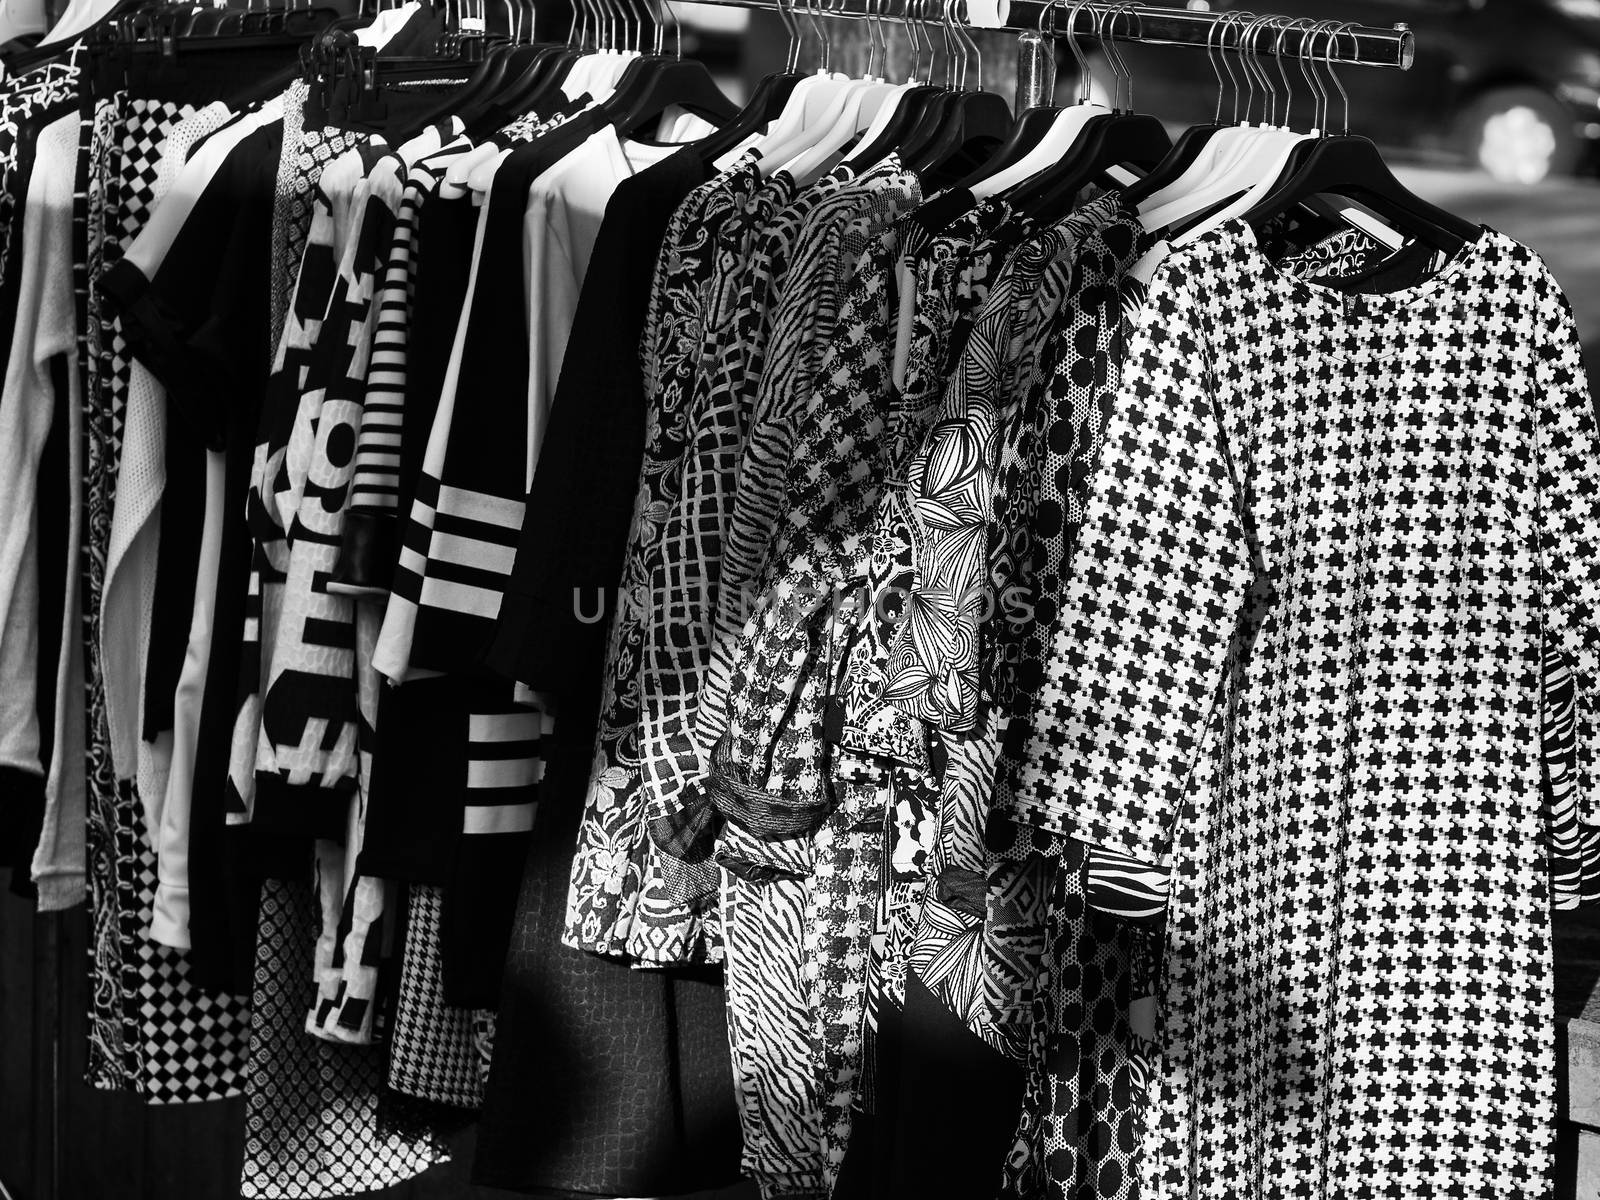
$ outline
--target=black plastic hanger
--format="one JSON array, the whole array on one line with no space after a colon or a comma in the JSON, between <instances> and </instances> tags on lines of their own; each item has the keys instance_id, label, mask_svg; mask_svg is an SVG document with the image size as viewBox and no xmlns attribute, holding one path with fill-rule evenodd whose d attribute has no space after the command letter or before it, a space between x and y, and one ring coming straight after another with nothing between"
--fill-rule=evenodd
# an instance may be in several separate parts
<instances>
[{"instance_id":1,"label":"black plastic hanger","mask_svg":"<svg viewBox=\"0 0 1600 1200\"><path fill-rule=\"evenodd\" d=\"M669 107L680 107L719 126L736 118L741 111L721 90L707 68L696 60L652 56L635 59L629 63L612 96L598 106L604 117L616 123L626 135L634 136L648 131Z\"/></svg>"},{"instance_id":2,"label":"black plastic hanger","mask_svg":"<svg viewBox=\"0 0 1600 1200\"><path fill-rule=\"evenodd\" d=\"M1108 173L1113 167L1128 167L1139 178L1158 167L1172 151L1172 143L1162 123L1152 116L1130 113L1116 113L1091 120L1070 152L1057 167L1050 168L1023 185L1012 195L1012 203L1043 223L1061 219L1075 207L1079 193L1092 182L1108 188L1122 188L1127 181Z\"/></svg>"},{"instance_id":3,"label":"black plastic hanger","mask_svg":"<svg viewBox=\"0 0 1600 1200\"><path fill-rule=\"evenodd\" d=\"M220 30L222 22L228 11L226 8L216 8L208 7L192 11L181 35L185 37L210 37L216 35Z\"/></svg>"},{"instance_id":4,"label":"black plastic hanger","mask_svg":"<svg viewBox=\"0 0 1600 1200\"><path fill-rule=\"evenodd\" d=\"M918 130L913 132L901 152L906 165L917 175L928 192L963 179L1008 140L1013 130L1013 117L1009 106L998 96L983 90L981 51L954 18L952 0L945 0L943 23L949 37L953 37L961 53L958 89L933 106L939 110L939 123L927 140L916 141ZM972 91L965 88L969 53L977 62L977 86Z\"/></svg>"},{"instance_id":5,"label":"black plastic hanger","mask_svg":"<svg viewBox=\"0 0 1600 1200\"><path fill-rule=\"evenodd\" d=\"M928 117L929 110L943 97L950 95L945 89L929 85L917 85L904 92L897 98L895 111L879 134L869 143L856 147L846 157L852 162L865 164L882 160L889 152L908 143L910 134ZM931 121L926 128L929 138L937 127L937 121Z\"/></svg>"},{"instance_id":6,"label":"black plastic hanger","mask_svg":"<svg viewBox=\"0 0 1600 1200\"><path fill-rule=\"evenodd\" d=\"M1011 110L998 95L982 91L952 93L943 107L942 119L932 138L922 145L903 151L907 166L921 179L925 190L943 187L962 178L995 152L1009 137L1013 124Z\"/></svg>"},{"instance_id":7,"label":"black plastic hanger","mask_svg":"<svg viewBox=\"0 0 1600 1200\"><path fill-rule=\"evenodd\" d=\"M510 74L512 53L521 48L506 43L488 48L481 61L461 88L418 119L423 128L452 116L459 116L465 123L477 115L500 95Z\"/></svg>"},{"instance_id":8,"label":"black plastic hanger","mask_svg":"<svg viewBox=\"0 0 1600 1200\"><path fill-rule=\"evenodd\" d=\"M955 185L958 189L969 190L976 184L995 175L1016 163L1037 146L1054 123L1061 110L1058 106L1038 106L1025 110L1016 121L1008 138L989 159Z\"/></svg>"},{"instance_id":9,"label":"black plastic hanger","mask_svg":"<svg viewBox=\"0 0 1600 1200\"><path fill-rule=\"evenodd\" d=\"M1479 227L1416 196L1398 180L1371 139L1349 133L1349 97L1332 66L1338 41L1345 28L1341 26L1328 29L1328 40L1322 62L1344 101L1344 133L1309 140L1294 147L1278 181L1260 202L1243 215L1255 227L1298 207L1338 217L1320 197L1327 195L1343 196L1360 202L1400 232L1436 250L1452 255L1479 236ZM1326 104L1318 126L1331 128L1331 104Z\"/></svg>"},{"instance_id":10,"label":"black plastic hanger","mask_svg":"<svg viewBox=\"0 0 1600 1200\"><path fill-rule=\"evenodd\" d=\"M1345 134L1316 139L1295 147L1276 187L1244 216L1255 227L1321 194L1343 195L1363 203L1401 232L1450 255L1479 236L1479 227L1416 196L1399 181L1383 159L1375 143L1366 137Z\"/></svg>"},{"instance_id":11,"label":"black plastic hanger","mask_svg":"<svg viewBox=\"0 0 1600 1200\"><path fill-rule=\"evenodd\" d=\"M1172 152L1172 142L1163 124L1157 118L1132 112L1132 77L1116 47L1116 19L1132 15L1131 6L1119 6L1110 15L1111 27L1097 26L1096 32L1116 75L1112 113L1090 120L1059 164L1044 171L1013 191L1012 203L1043 224L1062 219L1075 207L1080 192L1092 182L1108 188L1122 188L1130 182L1121 172L1111 175L1112 168L1130 168L1134 178L1141 178L1157 168ZM1127 86L1127 108L1120 104L1124 82Z\"/></svg>"},{"instance_id":12,"label":"black plastic hanger","mask_svg":"<svg viewBox=\"0 0 1600 1200\"><path fill-rule=\"evenodd\" d=\"M709 159L721 156L777 118L797 85L806 76L793 72L782 72L769 75L760 80L743 110L715 132L697 144L698 153Z\"/></svg>"},{"instance_id":13,"label":"black plastic hanger","mask_svg":"<svg viewBox=\"0 0 1600 1200\"><path fill-rule=\"evenodd\" d=\"M580 53L564 43L558 45L534 47L518 47L509 66L508 77L499 94L487 105L464 121L465 132L475 141L482 141L516 117L531 111L543 111L565 99L560 89Z\"/></svg>"}]
</instances>

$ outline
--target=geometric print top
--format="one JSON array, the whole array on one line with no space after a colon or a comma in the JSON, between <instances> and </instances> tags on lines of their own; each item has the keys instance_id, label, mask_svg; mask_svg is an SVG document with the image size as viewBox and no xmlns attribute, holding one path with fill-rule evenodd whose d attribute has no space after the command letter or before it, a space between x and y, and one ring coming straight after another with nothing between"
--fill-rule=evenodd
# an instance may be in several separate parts
<instances>
[{"instance_id":1,"label":"geometric print top","mask_svg":"<svg viewBox=\"0 0 1600 1200\"><path fill-rule=\"evenodd\" d=\"M312 208L282 336L278 343L255 447L246 515L255 541L241 661L244 684L234 726L227 798L230 823L250 823L255 815L258 777L274 786L287 782L346 792L355 790L355 697L349 688L325 688L320 711L280 703L270 716L265 697L285 665L278 657L280 618L298 635L315 601L305 586L292 593L287 583L303 499L320 500L320 484L313 484L318 418L332 360L314 352L336 292L339 265L359 214L355 195L367 177L368 158L357 147L332 160L311 184ZM303 744L316 758L280 774L277 753L281 744L292 762L296 744ZM330 836L343 824L332 805L323 814ZM338 658L336 638L327 650ZM274 803L277 817L285 807Z\"/></svg>"},{"instance_id":2,"label":"geometric print top","mask_svg":"<svg viewBox=\"0 0 1600 1200\"><path fill-rule=\"evenodd\" d=\"M647 413L646 438L615 612L608 632L604 683L594 759L574 859L563 942L573 948L603 954L626 954L635 921L648 919L640 910L640 894L646 882L644 804L638 746L641 700L639 683L647 618L644 603L653 569L653 551L671 500L675 472L688 448L688 408L701 348L716 235L755 191L759 178L752 155L744 154L734 166L691 191L672 214L658 258L640 350ZM692 952L685 944L677 949L685 956Z\"/></svg>"},{"instance_id":3,"label":"geometric print top","mask_svg":"<svg viewBox=\"0 0 1600 1200\"><path fill-rule=\"evenodd\" d=\"M835 588L864 574L867 533L881 496L888 429L894 325L891 289L899 248L896 222L922 200L916 180L892 155L883 162L893 170L867 172L855 215L844 225L836 255L837 279L850 279L841 310L825 299L818 314L839 313L814 374L804 412L795 423L787 481L787 509L752 593L757 599L741 634L730 677L729 723L716 749L706 787L721 812L797 834L813 827L827 805L822 709L839 666L834 641L842 633L829 602Z\"/></svg>"},{"instance_id":4,"label":"geometric print top","mask_svg":"<svg viewBox=\"0 0 1600 1200\"><path fill-rule=\"evenodd\" d=\"M1027 821L1174 869L1164 1004L1165 1060L1157 1074L1144 1195L1332 1198L1353 1178L1385 1198L1544 1196L1554 1110L1551 962L1540 712L1543 650L1560 650L1585 694L1600 670L1600 445L1569 306L1544 264L1527 248L1487 229L1428 281L1382 295L1347 295L1279 272L1244 222L1232 221L1170 256L1154 277L1107 427L1014 800ZM1581 805L1592 793L1593 707L1579 702L1573 759Z\"/></svg>"},{"instance_id":5,"label":"geometric print top","mask_svg":"<svg viewBox=\"0 0 1600 1200\"><path fill-rule=\"evenodd\" d=\"M255 821L272 823L272 808L282 803L284 818L295 822L299 805L322 805L346 795L356 782L361 728L357 682L365 666L357 651L355 600L328 587L339 555L365 395L366 370L373 342L376 286L386 263L402 186L403 162L376 139L329 164L316 190L331 197L341 252L334 261L318 264L309 241L303 272L334 267L334 283L302 380L295 426L274 485L289 488L297 501L291 513L281 492L273 498L287 522L286 571L269 659L263 644L263 708L257 752Z\"/></svg>"},{"instance_id":6,"label":"geometric print top","mask_svg":"<svg viewBox=\"0 0 1600 1200\"><path fill-rule=\"evenodd\" d=\"M868 565L837 699L839 745L861 757L897 761L931 777L927 733L920 720L890 704L884 696L884 673L914 578L914 520L904 480L909 459L919 450L939 409L943 388L965 347L967 334L1007 256L1010 241L997 236L1008 223L1019 224L1003 201L995 200L967 210L937 237L921 236L919 247L904 252L901 267L911 297L902 297L902 310L914 304L904 360L905 374L894 400L889 435L893 440L887 459L888 485L867 540ZM903 222L902 236L908 247L919 240L915 216Z\"/></svg>"},{"instance_id":7,"label":"geometric print top","mask_svg":"<svg viewBox=\"0 0 1600 1200\"><path fill-rule=\"evenodd\" d=\"M960 364L951 375L941 412L908 470L908 490L918 530L915 579L886 671L885 694L891 703L935 726L959 733L974 730L982 706L980 672L985 614L993 612L1002 622L1009 577L991 589L990 571L1011 554L1006 524L1025 530L1027 522L1014 522L1003 484L1020 466L1016 441L1031 422L1019 412L1036 391L1035 366L1045 331L1058 313L1070 280L1074 247L1118 214L1118 198L1109 196L1093 201L1025 243L1012 258L980 314Z\"/></svg>"}]
</instances>

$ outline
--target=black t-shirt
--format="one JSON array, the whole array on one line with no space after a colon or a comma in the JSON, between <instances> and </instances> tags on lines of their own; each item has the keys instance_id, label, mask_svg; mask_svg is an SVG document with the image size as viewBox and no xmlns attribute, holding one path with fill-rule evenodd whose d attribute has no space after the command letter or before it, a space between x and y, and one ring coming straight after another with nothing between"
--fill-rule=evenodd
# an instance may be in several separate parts
<instances>
[{"instance_id":1,"label":"black t-shirt","mask_svg":"<svg viewBox=\"0 0 1600 1200\"><path fill-rule=\"evenodd\" d=\"M523 227L528 190L537 177L578 146L604 122L591 110L577 116L555 130L513 150L495 172L470 308L442 482L458 481L478 493L521 502L525 495L527 394L530 365L526 285L523 262ZM423 605L417 613L411 663L418 669L483 674L480 662L493 627L476 614Z\"/></svg>"},{"instance_id":2,"label":"black t-shirt","mask_svg":"<svg viewBox=\"0 0 1600 1200\"><path fill-rule=\"evenodd\" d=\"M486 660L494 670L540 689L564 688L575 672L595 669L588 659L592 627L577 621L573 593L584 590L584 612L596 611L595 588L609 594L619 584L642 458L647 414L638 348L645 322L656 261L673 212L690 191L711 177L713 170L697 150L687 147L623 181L608 203L584 281L527 506L511 580Z\"/></svg>"}]
</instances>

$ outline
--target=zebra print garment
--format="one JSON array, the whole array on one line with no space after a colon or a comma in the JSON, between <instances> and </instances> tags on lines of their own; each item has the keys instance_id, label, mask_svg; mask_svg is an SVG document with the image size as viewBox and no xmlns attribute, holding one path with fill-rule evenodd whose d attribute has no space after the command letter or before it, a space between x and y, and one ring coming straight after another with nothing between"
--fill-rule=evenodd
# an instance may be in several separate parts
<instances>
[{"instance_id":1,"label":"zebra print garment","mask_svg":"<svg viewBox=\"0 0 1600 1200\"><path fill-rule=\"evenodd\" d=\"M743 315L737 332L762 348L747 361L746 386L754 391L748 429L741 453L714 620L709 664L701 683L696 729L697 743L709 750L727 727L728 688L733 656L774 531L781 526L785 495L784 482L793 448L794 427L806 395L793 381L799 376L798 354L811 348L804 336L796 339L792 310L815 302L823 259L802 235L805 228L824 228L825 215L855 178L853 169L843 164L801 193L773 219L756 250L758 270L752 274L752 288L739 299Z\"/></svg>"},{"instance_id":2,"label":"zebra print garment","mask_svg":"<svg viewBox=\"0 0 1600 1200\"><path fill-rule=\"evenodd\" d=\"M1543 783L1549 830L1549 854L1554 908L1568 910L1600 902L1600 827L1584 824L1580 818L1580 802L1576 764L1577 742L1577 707L1576 684L1567 660L1558 648L1546 644L1543 657Z\"/></svg>"},{"instance_id":3,"label":"zebra print garment","mask_svg":"<svg viewBox=\"0 0 1600 1200\"><path fill-rule=\"evenodd\" d=\"M838 274L831 286L843 293L846 279L856 281L822 357L798 362L815 384L801 383L808 399L796 425L786 487L788 515L779 523L754 595L759 597L742 631L730 680L730 716L705 787L719 808L736 806L737 797L759 791L768 809L812 810L790 819L816 826L826 802L821 710L838 664L818 658L818 649L839 631L822 632L834 613L835 589L855 577L864 541L859 535L881 493L893 326L888 301L893 281L893 259L883 271L876 268L886 246L898 248L895 221L920 201L920 186L893 154L860 180L857 212L835 217L841 229L828 256ZM825 297L815 303L814 320L829 318L838 302Z\"/></svg>"},{"instance_id":4,"label":"zebra print garment","mask_svg":"<svg viewBox=\"0 0 1600 1200\"><path fill-rule=\"evenodd\" d=\"M746 1043L739 1060L755 1064L741 1094L746 1141L766 1137L764 1114L777 1102L789 1103L787 1145L799 1139L808 1175L828 1194L844 1157L861 1073L864 991L851 981L865 981L877 906L884 805L874 787L859 787L814 835L808 826L790 838L748 840L736 870L748 871L755 856L766 860L754 883L735 878L724 886L729 1006L738 1013L733 1036ZM819 247L829 247L816 285L847 294L807 408L813 423L802 427L791 474L789 527L796 529L798 546L782 578L825 587L849 549L850 522L830 520L833 513L854 511L832 503L869 470L888 388L887 351L893 340L889 287L898 251L895 221L921 198L914 176L898 171L868 173L813 216ZM775 623L755 646L763 672L779 662L804 671L814 692L818 673L786 653L795 630ZM761 915L783 914L785 928L751 938L739 900L747 898ZM714 776L709 785L719 809L731 818L724 853L741 840L724 776ZM834 485L804 493L792 484L798 473L825 475ZM802 991L773 997L770 979L803 981ZM787 866L796 878L764 876L783 852L794 856ZM820 774L821 755L801 751L809 767ZM820 745L820 729L805 728L802 735ZM795 609L772 609L775 617L793 616ZM809 302L826 312L829 302L812 297ZM789 760L783 750L772 761Z\"/></svg>"}]
</instances>

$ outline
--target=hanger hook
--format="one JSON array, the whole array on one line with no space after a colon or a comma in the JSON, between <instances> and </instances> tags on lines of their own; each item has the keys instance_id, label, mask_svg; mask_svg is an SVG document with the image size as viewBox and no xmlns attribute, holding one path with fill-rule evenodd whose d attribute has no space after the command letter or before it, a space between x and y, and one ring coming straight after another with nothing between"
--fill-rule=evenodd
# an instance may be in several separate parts
<instances>
[{"instance_id":1,"label":"hanger hook","mask_svg":"<svg viewBox=\"0 0 1600 1200\"><path fill-rule=\"evenodd\" d=\"M982 92L984 88L982 45L976 41L971 24L970 0L966 0L966 16L963 23L964 35L971 48L975 67L975 90Z\"/></svg>"},{"instance_id":2,"label":"hanger hook","mask_svg":"<svg viewBox=\"0 0 1600 1200\"><path fill-rule=\"evenodd\" d=\"M1119 111L1122 91L1122 76L1113 37L1116 5L1098 5L1093 9L1096 19L1095 37L1112 76L1112 91L1110 108L1114 111Z\"/></svg>"},{"instance_id":3,"label":"hanger hook","mask_svg":"<svg viewBox=\"0 0 1600 1200\"><path fill-rule=\"evenodd\" d=\"M962 15L962 6L967 0L953 0L950 4L950 29L955 35L955 41L962 50L962 91L966 91L966 72L971 69L974 58L978 58L978 43L973 37L973 33Z\"/></svg>"},{"instance_id":4,"label":"hanger hook","mask_svg":"<svg viewBox=\"0 0 1600 1200\"><path fill-rule=\"evenodd\" d=\"M1115 109L1119 84L1116 76L1114 64L1110 61L1110 54L1105 50L1106 44L1104 33L1106 10L1097 4L1090 8L1090 14L1094 24L1093 37L1100 47L1102 52L1105 56L1107 66L1111 69L1113 76L1113 91L1111 109Z\"/></svg>"},{"instance_id":5,"label":"hanger hook","mask_svg":"<svg viewBox=\"0 0 1600 1200\"><path fill-rule=\"evenodd\" d=\"M1262 125L1266 125L1266 84L1261 79L1261 64L1256 57L1256 45L1259 39L1259 30L1267 19L1252 12L1250 18L1238 35L1238 67L1245 83L1245 125L1250 125L1256 105L1256 90L1262 90Z\"/></svg>"},{"instance_id":6,"label":"hanger hook","mask_svg":"<svg viewBox=\"0 0 1600 1200\"><path fill-rule=\"evenodd\" d=\"M1122 14L1123 6L1119 1L1097 10L1102 19L1097 29L1097 36L1113 78L1112 110L1118 112L1123 111L1122 106L1125 67L1117 41L1118 21Z\"/></svg>"},{"instance_id":7,"label":"hanger hook","mask_svg":"<svg viewBox=\"0 0 1600 1200\"><path fill-rule=\"evenodd\" d=\"M1142 0L1128 0L1120 6L1132 23L1131 39L1135 42L1142 42L1144 38L1143 15L1140 11L1143 7ZM1134 82L1133 73L1119 48L1118 57L1123 65L1126 75L1127 97L1127 111L1134 112Z\"/></svg>"},{"instance_id":8,"label":"hanger hook","mask_svg":"<svg viewBox=\"0 0 1600 1200\"><path fill-rule=\"evenodd\" d=\"M1257 70L1258 64L1253 53L1257 31L1260 25L1266 19L1256 14L1251 14L1251 18L1240 31L1240 58L1241 78L1245 81L1244 115L1245 123L1250 124L1253 117L1253 108L1260 78Z\"/></svg>"},{"instance_id":9,"label":"hanger hook","mask_svg":"<svg viewBox=\"0 0 1600 1200\"><path fill-rule=\"evenodd\" d=\"M1222 27L1224 18L1218 18L1207 27L1206 42L1208 61L1217 79L1217 102L1214 115L1214 124L1221 124L1221 114L1224 86L1222 71L1218 61L1213 43L1214 38Z\"/></svg>"},{"instance_id":10,"label":"hanger hook","mask_svg":"<svg viewBox=\"0 0 1600 1200\"><path fill-rule=\"evenodd\" d=\"M1328 20L1323 23L1324 40L1322 46L1322 69L1319 73L1324 99L1323 119L1321 127L1324 137L1331 133L1332 111L1332 91L1328 84L1334 80L1331 58L1337 36L1338 21Z\"/></svg>"},{"instance_id":11,"label":"hanger hook","mask_svg":"<svg viewBox=\"0 0 1600 1200\"><path fill-rule=\"evenodd\" d=\"M1312 128L1318 128L1316 107L1315 84L1306 51L1312 47L1312 39L1317 23L1306 18L1296 21L1297 30L1300 36L1297 58L1302 75L1312 96L1314 106Z\"/></svg>"},{"instance_id":12,"label":"hanger hook","mask_svg":"<svg viewBox=\"0 0 1600 1200\"><path fill-rule=\"evenodd\" d=\"M1238 10L1225 15L1221 23L1221 32L1219 38L1219 59L1227 73L1232 96L1232 125L1240 124L1240 103L1244 89L1228 51L1232 48L1234 59L1242 56L1242 28L1249 15ZM1233 37L1233 45L1229 45L1229 35Z\"/></svg>"},{"instance_id":13,"label":"hanger hook","mask_svg":"<svg viewBox=\"0 0 1600 1200\"><path fill-rule=\"evenodd\" d=\"M894 68L890 61L890 0L874 0L877 11L878 41L878 74L886 82L892 73Z\"/></svg>"},{"instance_id":14,"label":"hanger hook","mask_svg":"<svg viewBox=\"0 0 1600 1200\"><path fill-rule=\"evenodd\" d=\"M956 90L964 90L968 69L968 58L966 48L961 39L955 13L955 6L958 0L944 0L944 21L954 58L952 62L953 79L952 84Z\"/></svg>"},{"instance_id":15,"label":"hanger hook","mask_svg":"<svg viewBox=\"0 0 1600 1200\"><path fill-rule=\"evenodd\" d=\"M918 6L917 24L923 44L927 49L928 61L926 72L928 80L932 82L937 70L937 44L935 40L933 26L937 23L930 17L929 0L917 0Z\"/></svg>"},{"instance_id":16,"label":"hanger hook","mask_svg":"<svg viewBox=\"0 0 1600 1200\"><path fill-rule=\"evenodd\" d=\"M1333 33L1332 48L1328 63L1328 70L1341 96L1343 111L1342 131L1344 136L1349 136L1349 95L1333 67L1333 55L1337 53L1337 38L1345 32L1357 28L1357 24L1353 22L1342 22ZM1353 58L1359 54L1359 41L1352 32Z\"/></svg>"},{"instance_id":17,"label":"hanger hook","mask_svg":"<svg viewBox=\"0 0 1600 1200\"><path fill-rule=\"evenodd\" d=\"M829 64L827 39L823 31L816 9L814 0L806 0L805 8L807 17L818 45L818 73L827 73Z\"/></svg>"},{"instance_id":18,"label":"hanger hook","mask_svg":"<svg viewBox=\"0 0 1600 1200\"><path fill-rule=\"evenodd\" d=\"M912 82L920 77L920 63L921 43L916 31L916 25L912 17L912 0L903 0L901 19L905 34L912 56L912 60L909 70Z\"/></svg>"},{"instance_id":19,"label":"hanger hook","mask_svg":"<svg viewBox=\"0 0 1600 1200\"><path fill-rule=\"evenodd\" d=\"M1284 88L1284 104L1283 127L1287 129L1292 127L1292 103L1293 97L1292 88L1284 59L1284 46L1287 35L1297 24L1296 20L1282 17L1273 51L1280 78Z\"/></svg>"},{"instance_id":20,"label":"hanger hook","mask_svg":"<svg viewBox=\"0 0 1600 1200\"><path fill-rule=\"evenodd\" d=\"M1107 33L1108 37L1106 44L1109 52L1114 56L1118 70L1120 111L1131 112L1133 99L1133 77L1122 48L1122 44L1137 33L1130 34L1131 20L1136 5L1128 0L1121 0L1114 7L1108 19ZM1143 30L1141 18L1139 29Z\"/></svg>"},{"instance_id":21,"label":"hanger hook","mask_svg":"<svg viewBox=\"0 0 1600 1200\"><path fill-rule=\"evenodd\" d=\"M877 54L877 44L875 20L875 5L874 0L866 0L862 15L867 29L867 58L863 77L867 79L874 79Z\"/></svg>"},{"instance_id":22,"label":"hanger hook","mask_svg":"<svg viewBox=\"0 0 1600 1200\"><path fill-rule=\"evenodd\" d=\"M1271 37L1276 31L1279 18L1274 14L1269 14L1262 21L1253 41L1253 50L1256 67L1265 92L1268 109L1266 123L1272 126L1278 125L1278 89L1266 62L1272 46Z\"/></svg>"},{"instance_id":23,"label":"hanger hook","mask_svg":"<svg viewBox=\"0 0 1600 1200\"><path fill-rule=\"evenodd\" d=\"M1078 16L1089 0L1074 0L1067 24L1067 40L1078 71L1078 88L1077 103L1081 105L1088 101L1092 77L1087 58L1078 39Z\"/></svg>"},{"instance_id":24,"label":"hanger hook","mask_svg":"<svg viewBox=\"0 0 1600 1200\"><path fill-rule=\"evenodd\" d=\"M1120 0L1108 10L1102 43L1108 58L1114 64L1115 92L1113 99L1113 110L1121 112L1131 111L1132 97L1132 75L1119 43L1126 35L1126 29L1119 23L1129 15L1132 5L1124 0Z\"/></svg>"},{"instance_id":25,"label":"hanger hook","mask_svg":"<svg viewBox=\"0 0 1600 1200\"><path fill-rule=\"evenodd\" d=\"M1316 121L1314 85L1305 52L1312 44L1310 40L1316 23L1308 19L1298 19L1294 24L1300 39L1296 54L1302 77L1306 83L1308 92L1312 94L1314 108L1313 117L1313 128L1316 128Z\"/></svg>"}]
</instances>

